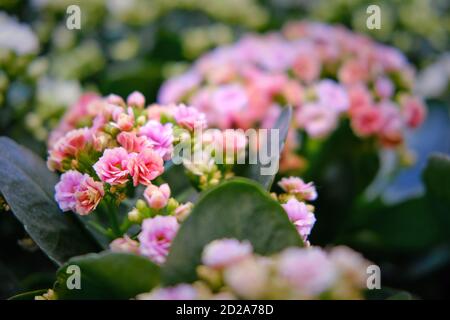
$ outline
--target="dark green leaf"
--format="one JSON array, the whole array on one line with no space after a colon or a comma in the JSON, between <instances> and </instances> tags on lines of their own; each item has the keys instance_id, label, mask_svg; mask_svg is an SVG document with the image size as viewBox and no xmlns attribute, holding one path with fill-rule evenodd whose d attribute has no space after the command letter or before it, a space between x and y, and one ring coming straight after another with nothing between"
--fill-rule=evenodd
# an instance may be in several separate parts
<instances>
[{"instance_id":1,"label":"dark green leaf","mask_svg":"<svg viewBox=\"0 0 450 320\"><path fill-rule=\"evenodd\" d=\"M421 198L416 198L394 205L387 205L380 202L375 203L363 210L358 211L359 219L358 223L354 225L352 229L344 232L344 237L338 240L340 241L360 248L369 249L381 253L399 253L406 254L420 251L428 248L441 240L441 234L439 230L439 226L433 216L429 211L425 199Z\"/></svg>"},{"instance_id":2,"label":"dark green leaf","mask_svg":"<svg viewBox=\"0 0 450 320\"><path fill-rule=\"evenodd\" d=\"M436 217L439 222L442 232L447 235L447 238L450 238L450 155L436 153L436 154L431 155L422 176L426 189L426 198L429 208L428 213L433 216Z\"/></svg>"},{"instance_id":3,"label":"dark green leaf","mask_svg":"<svg viewBox=\"0 0 450 320\"><path fill-rule=\"evenodd\" d=\"M148 259L144 257L132 254L107 252L103 252L99 254L90 254L73 258L58 270L57 275L57 280L55 284L54 289L58 299L128 299L133 298L138 294L151 291L159 283L160 277L160 268ZM80 281L81 289L68 289L67 282L72 274L71 272L67 273L67 268L71 265L79 266L81 275Z\"/></svg>"},{"instance_id":4,"label":"dark green leaf","mask_svg":"<svg viewBox=\"0 0 450 320\"><path fill-rule=\"evenodd\" d=\"M11 297L7 300L34 300L35 296L37 296L42 295L48 291L47 289L41 289L39 290L31 291L29 292L25 292Z\"/></svg>"},{"instance_id":5,"label":"dark green leaf","mask_svg":"<svg viewBox=\"0 0 450 320\"><path fill-rule=\"evenodd\" d=\"M188 218L183 224L173 242L168 259L163 269L163 279L166 284L172 284L182 282L193 282L196 278L196 268L200 263L202 251L205 245L216 239L225 238L236 238L242 240L249 240L253 245L255 252L262 254L271 254L289 246L302 246L302 241L294 226L289 220L283 208L258 184L248 179L238 178L223 183L217 187L208 191L202 195Z\"/></svg>"},{"instance_id":6,"label":"dark green leaf","mask_svg":"<svg viewBox=\"0 0 450 320\"><path fill-rule=\"evenodd\" d=\"M272 175L267 175L261 174L261 168L267 167L259 162L256 164L250 164L244 165L240 168L238 168L239 171L238 175L254 180L261 184L265 189L270 190L272 184L275 177L276 173ZM273 129L279 129L279 134L278 149L280 153L282 152L289 129L292 115L292 110L291 106L283 109L274 126ZM280 156L280 154L276 154L274 159L271 160L278 163Z\"/></svg>"},{"instance_id":7,"label":"dark green leaf","mask_svg":"<svg viewBox=\"0 0 450 320\"><path fill-rule=\"evenodd\" d=\"M57 181L57 176L49 172L44 162L30 151L18 145L10 139L2 137L0 141L0 174L2 178L0 190L15 216L23 224L26 231L46 254L57 263L61 264L67 261L70 257L91 252L99 251L100 247L76 217L71 213L62 213L53 198L54 186Z\"/></svg>"}]
</instances>

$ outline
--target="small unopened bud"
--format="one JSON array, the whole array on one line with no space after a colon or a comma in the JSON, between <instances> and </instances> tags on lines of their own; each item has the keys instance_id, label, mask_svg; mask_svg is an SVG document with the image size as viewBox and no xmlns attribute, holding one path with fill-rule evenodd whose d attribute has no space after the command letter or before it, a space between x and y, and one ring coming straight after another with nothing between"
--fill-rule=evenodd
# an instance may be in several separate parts
<instances>
[{"instance_id":1,"label":"small unopened bud","mask_svg":"<svg viewBox=\"0 0 450 320\"><path fill-rule=\"evenodd\" d=\"M197 274L199 278L207 283L208 283L212 290L216 290L220 288L221 287L223 282L221 272L212 268L202 265L197 267Z\"/></svg>"},{"instance_id":2,"label":"small unopened bud","mask_svg":"<svg viewBox=\"0 0 450 320\"><path fill-rule=\"evenodd\" d=\"M139 223L144 219L137 208L133 208L129 213L128 211L128 220L135 223Z\"/></svg>"},{"instance_id":3,"label":"small unopened bud","mask_svg":"<svg viewBox=\"0 0 450 320\"><path fill-rule=\"evenodd\" d=\"M140 199L138 200L137 200L136 204L136 208L141 211L142 210L146 210L147 208L147 206L144 200Z\"/></svg>"},{"instance_id":4,"label":"small unopened bud","mask_svg":"<svg viewBox=\"0 0 450 320\"><path fill-rule=\"evenodd\" d=\"M193 207L193 203L189 202L186 203L181 205L177 207L174 214L178 221L181 222L185 220L189 215L191 212Z\"/></svg>"},{"instance_id":5,"label":"small unopened bud","mask_svg":"<svg viewBox=\"0 0 450 320\"><path fill-rule=\"evenodd\" d=\"M145 98L143 94L137 91L134 91L128 96L127 101L128 106L131 106L139 108L144 108L145 104Z\"/></svg>"},{"instance_id":6,"label":"small unopened bud","mask_svg":"<svg viewBox=\"0 0 450 320\"><path fill-rule=\"evenodd\" d=\"M179 204L177 200L173 198L171 198L168 200L167 207L167 211L170 213L174 212L179 206Z\"/></svg>"},{"instance_id":7,"label":"small unopened bud","mask_svg":"<svg viewBox=\"0 0 450 320\"><path fill-rule=\"evenodd\" d=\"M142 115L138 117L136 121L139 126L141 126L145 125L145 124L147 121L146 117L143 115Z\"/></svg>"}]
</instances>

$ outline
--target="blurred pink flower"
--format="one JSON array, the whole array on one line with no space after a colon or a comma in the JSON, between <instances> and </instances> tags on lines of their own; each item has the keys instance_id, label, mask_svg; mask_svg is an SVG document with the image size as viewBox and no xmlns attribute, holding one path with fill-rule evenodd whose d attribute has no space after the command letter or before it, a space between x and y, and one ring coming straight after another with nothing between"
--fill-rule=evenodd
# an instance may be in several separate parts
<instances>
[{"instance_id":1,"label":"blurred pink flower","mask_svg":"<svg viewBox=\"0 0 450 320\"><path fill-rule=\"evenodd\" d=\"M336 110L338 112L342 112L347 110L349 106L349 100L346 92L344 88L340 85L334 81L326 79L319 82L316 86L316 93L318 97L318 102L323 106L332 109Z\"/></svg>"},{"instance_id":2,"label":"blurred pink flower","mask_svg":"<svg viewBox=\"0 0 450 320\"><path fill-rule=\"evenodd\" d=\"M319 77L321 69L321 63L319 57L312 52L307 51L301 52L300 51L295 60L292 67L294 73L299 79L305 81L303 82L309 83L315 80Z\"/></svg>"},{"instance_id":3,"label":"blurred pink flower","mask_svg":"<svg viewBox=\"0 0 450 320\"><path fill-rule=\"evenodd\" d=\"M239 240L235 239L221 239L219 240L215 240L205 246L202 256L202 260L203 264L209 267L220 269L226 267L230 265L238 262L252 255L253 250L252 245L247 241L240 242Z\"/></svg>"},{"instance_id":4,"label":"blurred pink flower","mask_svg":"<svg viewBox=\"0 0 450 320\"><path fill-rule=\"evenodd\" d=\"M364 137L376 134L381 129L382 123L382 116L380 111L378 108L367 105L359 108L353 113L353 117L351 119L351 125L355 133L359 136Z\"/></svg>"},{"instance_id":5,"label":"blurred pink flower","mask_svg":"<svg viewBox=\"0 0 450 320\"><path fill-rule=\"evenodd\" d=\"M292 286L301 294L308 298L312 298L330 289L336 279L337 273L333 264L324 252L319 248L314 247L305 249L295 248L290 248L283 251L280 256L278 266L278 271L281 277Z\"/></svg>"},{"instance_id":6,"label":"blurred pink flower","mask_svg":"<svg viewBox=\"0 0 450 320\"><path fill-rule=\"evenodd\" d=\"M392 81L385 77L381 77L376 80L374 86L376 94L382 99L386 99L391 97L393 95L394 91L394 86L392 82Z\"/></svg>"},{"instance_id":7,"label":"blurred pink flower","mask_svg":"<svg viewBox=\"0 0 450 320\"><path fill-rule=\"evenodd\" d=\"M157 288L149 293L141 294L138 297L139 300L195 300L198 296L197 290L192 285L186 284L179 284L173 287Z\"/></svg>"},{"instance_id":8,"label":"blurred pink flower","mask_svg":"<svg viewBox=\"0 0 450 320\"><path fill-rule=\"evenodd\" d=\"M145 256L146 256L156 263L160 264L164 263L169 252L172 240L173 240L178 230L179 225L175 217L171 216L157 216L153 218L145 219L142 224L142 230L138 237L140 244L140 253Z\"/></svg>"},{"instance_id":9,"label":"blurred pink flower","mask_svg":"<svg viewBox=\"0 0 450 320\"><path fill-rule=\"evenodd\" d=\"M188 107L184 105L179 105L174 112L174 117L178 125L192 131L195 128L203 129L206 128L207 124L205 115L197 110L197 109L192 107Z\"/></svg>"},{"instance_id":10,"label":"blurred pink flower","mask_svg":"<svg viewBox=\"0 0 450 320\"><path fill-rule=\"evenodd\" d=\"M297 123L300 128L304 128L308 135L314 138L323 138L329 135L337 126L338 118L336 111L333 110L318 104L306 104L299 108L296 114Z\"/></svg>"},{"instance_id":11,"label":"blurred pink flower","mask_svg":"<svg viewBox=\"0 0 450 320\"><path fill-rule=\"evenodd\" d=\"M127 105L130 106L140 108L144 108L145 104L145 99L144 95L141 92L137 91L133 91L127 98Z\"/></svg>"},{"instance_id":12,"label":"blurred pink flower","mask_svg":"<svg viewBox=\"0 0 450 320\"><path fill-rule=\"evenodd\" d=\"M408 126L412 128L416 128L422 124L426 116L427 109L423 101L419 98L411 96L405 96L400 99L402 109L402 113Z\"/></svg>"},{"instance_id":13,"label":"blurred pink flower","mask_svg":"<svg viewBox=\"0 0 450 320\"><path fill-rule=\"evenodd\" d=\"M164 84L161 88L158 95L158 102L164 104L180 102L186 94L200 84L201 80L200 76L194 72L190 72L171 79Z\"/></svg>"}]
</instances>

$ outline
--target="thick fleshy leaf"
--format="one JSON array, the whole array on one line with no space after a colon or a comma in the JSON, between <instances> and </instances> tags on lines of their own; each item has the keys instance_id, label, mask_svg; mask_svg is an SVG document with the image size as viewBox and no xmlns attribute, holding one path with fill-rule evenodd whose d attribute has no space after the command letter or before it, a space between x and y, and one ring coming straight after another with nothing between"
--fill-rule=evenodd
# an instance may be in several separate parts
<instances>
[{"instance_id":1,"label":"thick fleshy leaf","mask_svg":"<svg viewBox=\"0 0 450 320\"><path fill-rule=\"evenodd\" d=\"M238 175L244 177L254 180L261 184L265 189L270 190L272 184L274 180L275 176L279 169L277 169L273 174L263 174L261 169L269 165L264 165L258 160L258 164L250 164L242 165L241 168L238 168ZM281 153L283 149L286 140L290 125L292 114L292 107L287 107L283 109L274 126L272 129L279 129L279 136L278 147L279 153L275 155L272 161L275 161L277 164L277 168Z\"/></svg>"},{"instance_id":2,"label":"thick fleshy leaf","mask_svg":"<svg viewBox=\"0 0 450 320\"><path fill-rule=\"evenodd\" d=\"M54 186L57 181L57 176L48 171L44 161L28 150L18 145L8 138L0 137L0 173L2 180L0 191L11 208L12 212L23 225L26 231L47 255L58 264L62 264L71 257L82 254L100 251L99 245L76 217L71 213L62 213L53 198Z\"/></svg>"},{"instance_id":3,"label":"thick fleshy leaf","mask_svg":"<svg viewBox=\"0 0 450 320\"><path fill-rule=\"evenodd\" d=\"M445 154L436 153L431 156L428 161L427 166L422 175L426 189L426 197L429 207L428 213L436 217L439 222L442 232L447 235L447 238L450 238L450 156Z\"/></svg>"},{"instance_id":4,"label":"thick fleshy leaf","mask_svg":"<svg viewBox=\"0 0 450 320\"><path fill-rule=\"evenodd\" d=\"M151 291L160 282L160 268L148 259L144 257L132 254L122 253L115 253L107 251L98 254L90 254L72 258L63 266L57 272L57 280L55 284L54 289L58 299L128 299L133 298L138 294ZM69 289L67 285L76 283L73 277L76 275L77 270L73 269L68 269L69 266L78 266L80 273L80 289L75 288Z\"/></svg>"},{"instance_id":5,"label":"thick fleshy leaf","mask_svg":"<svg viewBox=\"0 0 450 320\"><path fill-rule=\"evenodd\" d=\"M163 270L163 280L165 284L173 284L181 282L193 282L196 278L196 267L201 263L201 254L205 245L216 239L227 238L236 238L242 240L249 240L258 254L272 254L290 246L302 246L302 241L294 226L289 220L285 211L260 185L248 179L242 178L237 178L223 183L215 188L208 191L202 195L188 218L182 225L172 244L171 250Z\"/></svg>"},{"instance_id":6,"label":"thick fleshy leaf","mask_svg":"<svg viewBox=\"0 0 450 320\"><path fill-rule=\"evenodd\" d=\"M354 225L344 231L338 241L342 243L348 244L361 250L379 253L380 254L392 254L399 253L406 254L419 252L439 243L442 239L442 235L435 217L429 212L426 200L422 197L408 200L398 204L392 205L387 205L381 202L376 202L365 208L357 211L353 220Z\"/></svg>"}]
</instances>

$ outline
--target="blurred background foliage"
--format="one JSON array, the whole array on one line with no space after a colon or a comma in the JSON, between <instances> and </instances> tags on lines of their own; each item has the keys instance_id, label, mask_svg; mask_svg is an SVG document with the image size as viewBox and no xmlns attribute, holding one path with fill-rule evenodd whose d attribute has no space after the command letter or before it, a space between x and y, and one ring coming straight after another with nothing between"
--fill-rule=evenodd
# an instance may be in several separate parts
<instances>
[{"instance_id":1,"label":"blurred background foliage","mask_svg":"<svg viewBox=\"0 0 450 320\"><path fill-rule=\"evenodd\" d=\"M312 236L312 243L321 245L345 243L352 246L380 265L385 285L407 289L421 298L450 298L450 233L447 197L430 190L430 178L448 191L450 178L449 168L439 164L439 160L427 161L432 152L450 153L449 87L450 69L450 2L443 0L314 0L128 0L0 0L0 134L9 136L45 157L45 140L67 107L76 101L83 92L96 91L102 94L114 93L124 96L135 90L141 90L149 101L153 101L163 80L186 70L190 63L207 50L234 41L246 32L261 32L280 28L286 21L304 19L343 24L355 31L365 33L384 43L401 48L418 70L417 91L428 99L429 113L426 123L408 137L408 146L415 151L415 165L401 172L393 172L395 158L387 151L383 152L380 165L366 158L356 159L350 156L351 149L339 151L349 154L349 162L337 164L370 181L358 181L352 194L339 194L339 187L323 178L319 188L336 188L335 199L318 198L318 222ZM27 291L51 286L55 267L36 247L21 226L8 211L0 196L0 284L0 297L5 298L19 291ZM382 14L382 30L368 30L365 26L368 4L379 4ZM67 6L79 4L82 14L81 30L66 29ZM348 139L345 128L334 135L332 139ZM343 204L339 208L326 206L337 199ZM439 176L430 173L430 166L439 166ZM327 154L335 155L331 138ZM340 177L341 183L349 183L350 179ZM375 175L375 182L365 189ZM353 199L364 191L364 197ZM439 209L435 202L444 203ZM318 163L317 172L322 172Z\"/></svg>"}]
</instances>

